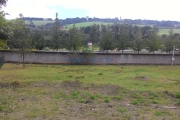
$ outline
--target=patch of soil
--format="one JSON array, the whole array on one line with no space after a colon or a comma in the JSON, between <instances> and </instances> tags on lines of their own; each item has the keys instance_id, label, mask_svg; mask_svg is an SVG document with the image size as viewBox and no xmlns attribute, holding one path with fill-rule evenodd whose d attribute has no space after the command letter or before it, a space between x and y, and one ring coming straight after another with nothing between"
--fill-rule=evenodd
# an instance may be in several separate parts
<instances>
[{"instance_id":1,"label":"patch of soil","mask_svg":"<svg viewBox=\"0 0 180 120\"><path fill-rule=\"evenodd\" d=\"M31 85L31 86L36 87L44 87L51 86L51 84L47 82L33 82Z\"/></svg>"},{"instance_id":2,"label":"patch of soil","mask_svg":"<svg viewBox=\"0 0 180 120\"><path fill-rule=\"evenodd\" d=\"M11 83L0 83L0 88L16 88L20 86L21 85L17 82L13 82Z\"/></svg>"},{"instance_id":3,"label":"patch of soil","mask_svg":"<svg viewBox=\"0 0 180 120\"><path fill-rule=\"evenodd\" d=\"M123 89L123 88L117 85L112 85L108 84L98 85L91 84L89 89L91 92L94 91L96 93L104 95L113 95L118 94L119 91Z\"/></svg>"}]
</instances>

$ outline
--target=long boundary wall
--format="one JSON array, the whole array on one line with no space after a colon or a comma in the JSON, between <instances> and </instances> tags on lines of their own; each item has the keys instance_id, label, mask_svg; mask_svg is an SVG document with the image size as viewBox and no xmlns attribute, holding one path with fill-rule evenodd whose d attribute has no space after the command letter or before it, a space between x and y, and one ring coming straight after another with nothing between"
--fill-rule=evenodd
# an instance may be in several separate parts
<instances>
[{"instance_id":1,"label":"long boundary wall","mask_svg":"<svg viewBox=\"0 0 180 120\"><path fill-rule=\"evenodd\" d=\"M51 64L139 64L146 65L144 64L159 65L171 65L172 61L172 54L128 54L108 53L104 53L86 54L81 53L77 54L72 54L60 52L30 52L25 55L25 62L28 63L32 63ZM19 62L17 63L22 62L22 57L18 52L10 51L0 51L0 56L4 56L4 61L7 62L15 62L13 63ZM175 54L175 62L174 60L173 64L180 65L180 54Z\"/></svg>"}]
</instances>

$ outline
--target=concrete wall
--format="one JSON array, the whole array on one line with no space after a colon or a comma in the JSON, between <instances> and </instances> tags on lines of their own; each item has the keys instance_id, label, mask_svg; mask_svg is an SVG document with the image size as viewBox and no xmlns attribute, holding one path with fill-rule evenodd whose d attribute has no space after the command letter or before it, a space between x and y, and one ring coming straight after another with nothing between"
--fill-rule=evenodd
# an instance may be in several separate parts
<instances>
[{"instance_id":1,"label":"concrete wall","mask_svg":"<svg viewBox=\"0 0 180 120\"><path fill-rule=\"evenodd\" d=\"M78 54L74 55L66 53L54 52L30 52L32 53L27 53L25 57L25 62L28 63L36 63L55 64L149 64L170 65L171 63L172 55L170 54L127 54L107 53L97 53L92 55L84 54ZM0 51L0 56L4 56L4 61L7 62L22 62L22 57L17 52L9 51ZM175 53L175 60L174 64L179 64L180 66L180 55L178 54L176 55Z\"/></svg>"}]
</instances>

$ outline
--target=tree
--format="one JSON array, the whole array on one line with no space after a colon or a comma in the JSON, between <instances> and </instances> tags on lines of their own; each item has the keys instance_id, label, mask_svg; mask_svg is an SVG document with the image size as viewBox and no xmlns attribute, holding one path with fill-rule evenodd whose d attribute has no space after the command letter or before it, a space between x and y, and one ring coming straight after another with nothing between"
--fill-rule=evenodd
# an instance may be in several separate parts
<instances>
[{"instance_id":1,"label":"tree","mask_svg":"<svg viewBox=\"0 0 180 120\"><path fill-rule=\"evenodd\" d=\"M160 47L160 43L159 38L157 34L158 34L158 32L154 26L153 29L148 32L148 39L147 44L149 51L149 52L153 52L154 55L154 51L158 50Z\"/></svg>"},{"instance_id":2,"label":"tree","mask_svg":"<svg viewBox=\"0 0 180 120\"><path fill-rule=\"evenodd\" d=\"M165 44L165 51L169 53L171 53L169 52L173 50L174 42L175 42L174 39L174 33L172 29L170 29L169 34L166 38L165 41L164 46Z\"/></svg>"},{"instance_id":3,"label":"tree","mask_svg":"<svg viewBox=\"0 0 180 120\"><path fill-rule=\"evenodd\" d=\"M91 27L90 31L90 35L89 40L90 41L94 44L97 44L99 42L100 32L100 26L99 25L93 24Z\"/></svg>"},{"instance_id":4,"label":"tree","mask_svg":"<svg viewBox=\"0 0 180 120\"><path fill-rule=\"evenodd\" d=\"M114 38L112 34L109 30L105 30L107 31L105 32L100 40L100 44L99 45L101 50L112 50L114 47L113 42L114 44Z\"/></svg>"},{"instance_id":5,"label":"tree","mask_svg":"<svg viewBox=\"0 0 180 120\"><path fill-rule=\"evenodd\" d=\"M0 49L5 46L6 46L5 40L7 40L10 36L10 31L8 25L7 27L7 23L4 17L6 17L4 16L8 14L3 12L5 11L1 11L2 6L5 6L7 2L7 0L0 0Z\"/></svg>"},{"instance_id":6,"label":"tree","mask_svg":"<svg viewBox=\"0 0 180 120\"><path fill-rule=\"evenodd\" d=\"M62 48L61 43L60 29L58 28L60 28L58 16L58 13L56 13L56 17L53 29L53 33L52 38L53 42L52 40L53 44L52 42L53 46L52 45L53 49L59 50L57 49Z\"/></svg>"},{"instance_id":7,"label":"tree","mask_svg":"<svg viewBox=\"0 0 180 120\"><path fill-rule=\"evenodd\" d=\"M134 35L134 42L133 46L135 51L138 51L138 53L139 55L139 52L144 46L144 43L141 31L141 29L142 28L138 27L136 33Z\"/></svg>"},{"instance_id":8,"label":"tree","mask_svg":"<svg viewBox=\"0 0 180 120\"><path fill-rule=\"evenodd\" d=\"M38 50L42 50L45 46L45 42L44 37L41 31L37 30L36 29L32 35L32 46L36 48Z\"/></svg>"},{"instance_id":9,"label":"tree","mask_svg":"<svg viewBox=\"0 0 180 120\"><path fill-rule=\"evenodd\" d=\"M8 0L0 0L0 8L3 6L5 6Z\"/></svg>"},{"instance_id":10,"label":"tree","mask_svg":"<svg viewBox=\"0 0 180 120\"><path fill-rule=\"evenodd\" d=\"M73 28L69 29L69 35L68 40L66 44L66 48L69 50L74 51L72 52L79 50L79 46L80 48L82 44L81 45L82 41L82 37L77 29L75 25L73 25Z\"/></svg>"},{"instance_id":11,"label":"tree","mask_svg":"<svg viewBox=\"0 0 180 120\"><path fill-rule=\"evenodd\" d=\"M122 24L120 27L120 31L117 42L117 46L118 50L122 50L122 55L124 50L127 46L129 41L129 34L128 25L126 24Z\"/></svg>"},{"instance_id":12,"label":"tree","mask_svg":"<svg viewBox=\"0 0 180 120\"><path fill-rule=\"evenodd\" d=\"M8 44L11 45L12 49L13 48L19 49L18 50L22 57L23 63L23 68L25 68L25 64L24 59L25 61L25 56L26 52L30 50L31 46L30 44L31 42L30 37L30 33L29 28L28 30L25 26L25 24L24 20L20 19L22 18L18 18L15 20L13 20L11 26L12 24L13 32L13 36L8 40Z\"/></svg>"}]
</instances>

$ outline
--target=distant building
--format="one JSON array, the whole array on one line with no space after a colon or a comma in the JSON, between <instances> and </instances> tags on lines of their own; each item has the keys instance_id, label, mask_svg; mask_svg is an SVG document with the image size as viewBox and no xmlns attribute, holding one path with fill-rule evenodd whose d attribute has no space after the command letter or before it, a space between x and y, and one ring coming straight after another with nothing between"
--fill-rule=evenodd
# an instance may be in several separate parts
<instances>
[{"instance_id":1,"label":"distant building","mask_svg":"<svg viewBox=\"0 0 180 120\"><path fill-rule=\"evenodd\" d=\"M89 49L92 49L92 42L88 42L88 44L87 44Z\"/></svg>"}]
</instances>

